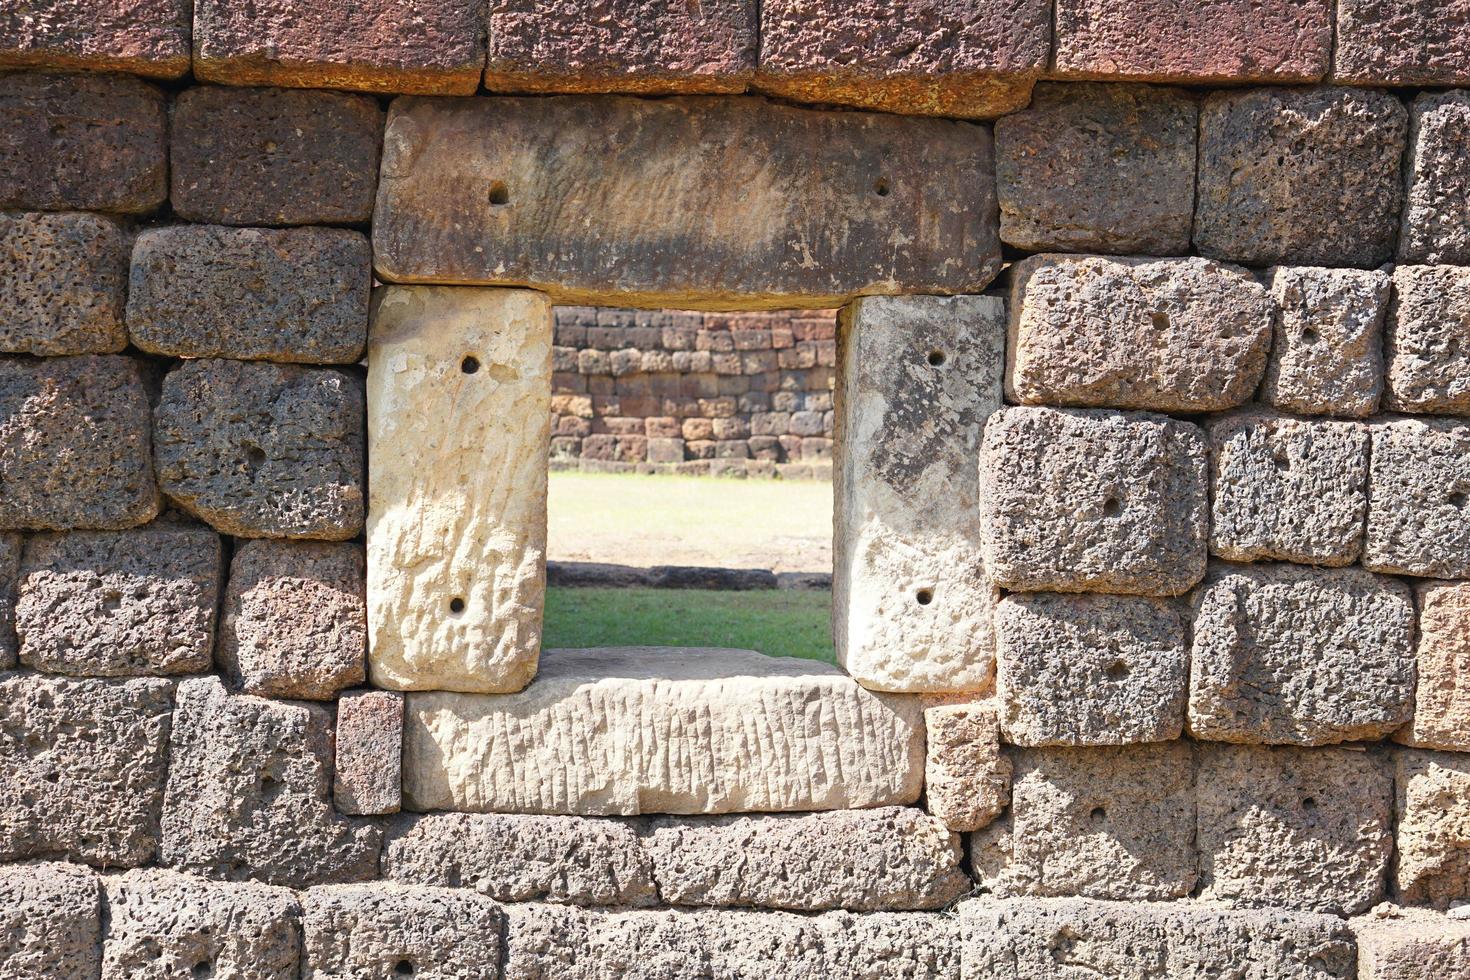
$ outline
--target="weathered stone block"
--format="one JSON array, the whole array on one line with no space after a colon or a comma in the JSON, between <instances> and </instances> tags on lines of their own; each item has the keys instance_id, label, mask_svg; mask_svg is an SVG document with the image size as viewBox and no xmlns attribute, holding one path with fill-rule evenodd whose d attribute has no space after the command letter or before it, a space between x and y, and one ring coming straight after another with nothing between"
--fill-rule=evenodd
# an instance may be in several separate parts
<instances>
[{"instance_id":1,"label":"weathered stone block","mask_svg":"<svg viewBox=\"0 0 1470 980\"><path fill-rule=\"evenodd\" d=\"M1470 269L1448 266L1399 266L1393 272L1393 298L1389 307L1385 332L1386 388L1383 407L1396 411L1470 416L1470 350L1461 349L1470 345Z\"/></svg>"},{"instance_id":2,"label":"weathered stone block","mask_svg":"<svg viewBox=\"0 0 1470 980\"><path fill-rule=\"evenodd\" d=\"M1394 874L1396 890L1404 903L1431 905L1441 908L1470 898L1470 755L1404 749L1396 753L1394 776L1397 846Z\"/></svg>"},{"instance_id":3,"label":"weathered stone block","mask_svg":"<svg viewBox=\"0 0 1470 980\"><path fill-rule=\"evenodd\" d=\"M287 889L251 882L229 883L212 882L164 869L148 869L106 879L108 926L102 959L102 980L172 980L178 978L228 977L243 980L295 980L299 976L301 908L295 895Z\"/></svg>"},{"instance_id":4,"label":"weathered stone block","mask_svg":"<svg viewBox=\"0 0 1470 980\"><path fill-rule=\"evenodd\" d=\"M243 542L235 549L225 596L219 648L219 662L233 683L248 693L269 697L331 700L342 690L365 680L366 622L365 563L361 546L355 543L259 540Z\"/></svg>"},{"instance_id":5,"label":"weathered stone block","mask_svg":"<svg viewBox=\"0 0 1470 980\"><path fill-rule=\"evenodd\" d=\"M1357 942L1360 980L1429 980L1470 974L1470 922L1455 920L1427 910L1384 906L1365 917L1353 920L1351 926Z\"/></svg>"},{"instance_id":6,"label":"weathered stone block","mask_svg":"<svg viewBox=\"0 0 1470 980\"><path fill-rule=\"evenodd\" d=\"M758 5L750 0L715 0L695 5L674 4L652 0L608 0L590 17L586 6L573 0L529 4L521 0L491 0L489 11L489 56L483 81L490 91L544 93L583 93L616 92L650 95L684 93L743 93L754 72L758 50Z\"/></svg>"},{"instance_id":7,"label":"weathered stone block","mask_svg":"<svg viewBox=\"0 0 1470 980\"><path fill-rule=\"evenodd\" d=\"M1393 841L1391 815L1392 780L1385 762L1361 749L1205 745L1199 752L1197 839L1203 897L1251 906L1274 906L1338 914L1353 914L1368 909L1382 898Z\"/></svg>"},{"instance_id":8,"label":"weathered stone block","mask_svg":"<svg viewBox=\"0 0 1470 980\"><path fill-rule=\"evenodd\" d=\"M134 345L152 353L185 358L218 357L326 364L359 362L366 342L371 275L371 249L366 236L354 231L324 228L266 229L207 226L172 226L140 232L133 248L127 307L128 330Z\"/></svg>"},{"instance_id":9,"label":"weathered stone block","mask_svg":"<svg viewBox=\"0 0 1470 980\"><path fill-rule=\"evenodd\" d=\"M386 289L376 307L369 352L368 398L371 405L368 449L373 462L368 521L369 670L378 687L501 693L521 690L536 673L545 582L547 454L550 390L551 307L545 295L525 291L419 288Z\"/></svg>"},{"instance_id":10,"label":"weathered stone block","mask_svg":"<svg viewBox=\"0 0 1470 980\"><path fill-rule=\"evenodd\" d=\"M190 0L43 0L39 3L0 9L0 66L81 69L124 72L151 77L173 79L187 73L190 67Z\"/></svg>"},{"instance_id":11,"label":"weathered stone block","mask_svg":"<svg viewBox=\"0 0 1470 980\"><path fill-rule=\"evenodd\" d=\"M203 677L180 682L170 752L168 787L163 807L161 861L169 866L221 880L251 879L293 887L373 878L377 872L382 833L376 825L336 815L329 801L332 736L332 715L321 706L228 694L216 677Z\"/></svg>"},{"instance_id":12,"label":"weathered stone block","mask_svg":"<svg viewBox=\"0 0 1470 980\"><path fill-rule=\"evenodd\" d=\"M1375 413L1383 389L1382 330L1390 294L1390 277L1381 270L1360 270L1307 267L1279 267L1268 271L1271 295L1277 307L1272 348L1259 396L1262 401L1286 412L1361 417Z\"/></svg>"},{"instance_id":13,"label":"weathered stone block","mask_svg":"<svg viewBox=\"0 0 1470 980\"><path fill-rule=\"evenodd\" d=\"M1121 79L1191 83L1302 82L1319 80L1327 73L1332 47L1332 4L1327 0L1226 0L1206 4L1180 3L1168 0L1057 0L1055 74L1066 77Z\"/></svg>"},{"instance_id":14,"label":"weathered stone block","mask_svg":"<svg viewBox=\"0 0 1470 980\"><path fill-rule=\"evenodd\" d=\"M165 376L154 418L154 456L162 489L176 505L227 534L242 537L347 539L359 534L363 525L364 460L362 438L365 411L361 381L343 371L274 364L206 359L185 362Z\"/></svg>"},{"instance_id":15,"label":"weathered stone block","mask_svg":"<svg viewBox=\"0 0 1470 980\"><path fill-rule=\"evenodd\" d=\"M49 863L0 867L0 972L9 980L97 980L101 938L101 891L98 878L90 871L71 864Z\"/></svg>"},{"instance_id":16,"label":"weathered stone block","mask_svg":"<svg viewBox=\"0 0 1470 980\"><path fill-rule=\"evenodd\" d=\"M0 130L8 134L0 152L0 209L69 210L144 213L155 209L168 197L167 111L164 93L153 85L128 76L29 72L0 73Z\"/></svg>"},{"instance_id":17,"label":"weathered stone block","mask_svg":"<svg viewBox=\"0 0 1470 980\"><path fill-rule=\"evenodd\" d=\"M0 502L0 528L34 530L83 528L122 529L145 523L158 514L160 499L150 456L149 401L138 363L125 357L108 355L34 360L0 358Z\"/></svg>"},{"instance_id":18,"label":"weathered stone block","mask_svg":"<svg viewBox=\"0 0 1470 980\"><path fill-rule=\"evenodd\" d=\"M1470 4L1462 0L1395 0L1389 4L1378 0L1338 0L1334 77L1345 82L1398 86L1433 86L1470 83Z\"/></svg>"},{"instance_id":19,"label":"weathered stone block","mask_svg":"<svg viewBox=\"0 0 1470 980\"><path fill-rule=\"evenodd\" d=\"M235 225L294 225L368 222L372 215L384 114L374 99L366 96L316 91L199 87L186 90L175 99L171 122L171 202L177 215L189 221Z\"/></svg>"},{"instance_id":20,"label":"weathered stone block","mask_svg":"<svg viewBox=\"0 0 1470 980\"><path fill-rule=\"evenodd\" d=\"M1046 83L1038 85L1027 108L996 121L997 182L1003 242L1025 250L1147 255L1188 254L1193 213L1198 111L1198 100L1181 91L1138 85L1070 84Z\"/></svg>"},{"instance_id":21,"label":"weathered stone block","mask_svg":"<svg viewBox=\"0 0 1470 980\"><path fill-rule=\"evenodd\" d=\"M1050 52L1051 10L1046 0L1024 0L1001 4L979 4L949 0L924 0L906 5L901 16L880 0L836 4L828 0L768 0L760 4L760 68L754 85L761 90L800 101L846 104L889 112L990 119L1025 106L1035 78L1046 68Z\"/></svg>"},{"instance_id":22,"label":"weathered stone block","mask_svg":"<svg viewBox=\"0 0 1470 980\"><path fill-rule=\"evenodd\" d=\"M1114 745L1176 739L1183 729L1188 661L1184 616L1174 602L1144 597L1023 593L1008 596L997 608L997 693L1001 707L1000 725L1006 741L1019 745Z\"/></svg>"},{"instance_id":23,"label":"weathered stone block","mask_svg":"<svg viewBox=\"0 0 1470 980\"><path fill-rule=\"evenodd\" d=\"M1196 880L1194 760L1190 744L1175 742L1119 748L1058 748L1017 750L1010 812L971 838L971 862L981 889L997 896L1066 896L1142 900L1179 898L1189 894Z\"/></svg>"},{"instance_id":24,"label":"weathered stone block","mask_svg":"<svg viewBox=\"0 0 1470 980\"><path fill-rule=\"evenodd\" d=\"M1224 410L1244 402L1255 392L1265 367L1272 329L1273 304L1264 289L1247 271L1202 259L1137 259L1042 254L1013 266L1005 384L1012 399L1027 404L1150 409L1189 413Z\"/></svg>"},{"instance_id":25,"label":"weathered stone block","mask_svg":"<svg viewBox=\"0 0 1470 980\"><path fill-rule=\"evenodd\" d=\"M79 680L15 674L0 679L0 860L60 858L109 867L132 867L151 861L157 849L172 707L172 683L154 678L119 681Z\"/></svg>"},{"instance_id":26,"label":"weathered stone block","mask_svg":"<svg viewBox=\"0 0 1470 980\"><path fill-rule=\"evenodd\" d=\"M126 282L128 234L118 222L98 214L0 213L0 309L6 313L0 321L0 351L44 356L118 352L128 344L122 316Z\"/></svg>"},{"instance_id":27,"label":"weathered stone block","mask_svg":"<svg viewBox=\"0 0 1470 980\"><path fill-rule=\"evenodd\" d=\"M1202 103L1194 241L1202 255L1252 265L1291 264L1374 267L1392 258L1402 192L1400 170L1407 130L1407 111L1395 96L1382 92L1332 87L1300 89L1261 89L1214 93Z\"/></svg>"},{"instance_id":28,"label":"weathered stone block","mask_svg":"<svg viewBox=\"0 0 1470 980\"><path fill-rule=\"evenodd\" d=\"M398 99L390 111L374 228L375 263L380 277L388 281L527 286L548 291L558 303L735 308L832 307L859 293L979 293L1000 269L991 139L986 129L956 121L794 108L755 98L679 98L663 100L567 97L457 100ZM616 147L617 162L586 147Z\"/></svg>"},{"instance_id":29,"label":"weathered stone block","mask_svg":"<svg viewBox=\"0 0 1470 980\"><path fill-rule=\"evenodd\" d=\"M471 980L498 975L497 965L503 957L504 914L493 901L472 891L413 887L383 883L317 887L303 893L304 975L319 980L355 980L362 977L416 976L425 980Z\"/></svg>"},{"instance_id":30,"label":"weathered stone block","mask_svg":"<svg viewBox=\"0 0 1470 980\"><path fill-rule=\"evenodd\" d=\"M1369 433L1365 425L1350 422L1308 421L1261 411L1243 411L1212 420L1206 427L1210 443L1212 516L1209 547L1214 555L1236 561L1278 560L1330 566L1350 565L1359 556L1367 507Z\"/></svg>"},{"instance_id":31,"label":"weathered stone block","mask_svg":"<svg viewBox=\"0 0 1470 980\"><path fill-rule=\"evenodd\" d=\"M82 676L166 675L209 671L211 667L216 611L223 572L221 539L211 529L173 521L161 521L134 530L35 535L28 540L21 568L15 617L21 663L41 671Z\"/></svg>"},{"instance_id":32,"label":"weathered stone block","mask_svg":"<svg viewBox=\"0 0 1470 980\"><path fill-rule=\"evenodd\" d=\"M914 802L920 793L923 774L922 709L916 698L868 693L836 669L814 662L764 656L750 651L634 647L546 651L537 681L519 694L479 696L434 692L408 696L404 745L405 809L613 815L845 809Z\"/></svg>"},{"instance_id":33,"label":"weathered stone block","mask_svg":"<svg viewBox=\"0 0 1470 980\"><path fill-rule=\"evenodd\" d=\"M397 813L401 804L401 756L403 721L403 700L401 695L380 690L345 695L338 701L333 799L338 811L349 814L376 815Z\"/></svg>"},{"instance_id":34,"label":"weathered stone block","mask_svg":"<svg viewBox=\"0 0 1470 980\"><path fill-rule=\"evenodd\" d=\"M962 832L978 830L995 818L1009 802L1012 762L1002 751L994 701L967 703L925 708L926 746L925 769L925 807L951 830Z\"/></svg>"},{"instance_id":35,"label":"weathered stone block","mask_svg":"<svg viewBox=\"0 0 1470 980\"><path fill-rule=\"evenodd\" d=\"M996 297L878 297L859 300L843 313L841 370L837 390L840 458L835 470L833 623L838 662L868 689L901 692L982 691L990 687L994 665L993 614L999 591L987 580L982 553L976 456L986 418L1002 404L1004 304Z\"/></svg>"},{"instance_id":36,"label":"weathered stone block","mask_svg":"<svg viewBox=\"0 0 1470 980\"><path fill-rule=\"evenodd\" d=\"M545 901L589 905L646 906L658 900L651 864L631 823L622 820L538 815L441 813L403 816L391 823L383 857L383 876L395 881L421 885L473 888L501 902Z\"/></svg>"},{"instance_id":37,"label":"weathered stone block","mask_svg":"<svg viewBox=\"0 0 1470 980\"><path fill-rule=\"evenodd\" d=\"M1463 163L1470 150L1470 91L1420 93L1410 106L1409 146L1406 162L1406 196L1398 245L1398 258L1401 262L1460 263L1470 262L1470 231L1465 230L1470 214L1465 197L1470 188L1470 172Z\"/></svg>"},{"instance_id":38,"label":"weathered stone block","mask_svg":"<svg viewBox=\"0 0 1470 980\"><path fill-rule=\"evenodd\" d=\"M11 670L17 662L18 640L15 630L15 610L24 540L20 535L11 533L0 533L0 671Z\"/></svg>"},{"instance_id":39,"label":"weathered stone block","mask_svg":"<svg viewBox=\"0 0 1470 980\"><path fill-rule=\"evenodd\" d=\"M437 0L431 3L404 3L399 0L365 0L344 4L275 0L244 5L223 0L201 0L195 4L193 22L194 73L197 79L234 85L271 85L433 95L472 95L477 90L485 54L484 9L474 0Z\"/></svg>"},{"instance_id":40,"label":"weathered stone block","mask_svg":"<svg viewBox=\"0 0 1470 980\"><path fill-rule=\"evenodd\" d=\"M1414 583L1418 623L1418 641L1416 649L1416 684L1413 713L1408 723L1395 734L1395 740L1411 746L1470 753L1470 583L1430 580Z\"/></svg>"},{"instance_id":41,"label":"weathered stone block","mask_svg":"<svg viewBox=\"0 0 1470 980\"><path fill-rule=\"evenodd\" d=\"M1133 594L1171 595L1185 592L1203 576L1206 564L1206 443L1202 432L1194 425L1151 414L1037 408L1005 408L993 416L985 429L981 455L981 507L988 572L999 585L1012 590L1093 591Z\"/></svg>"},{"instance_id":42,"label":"weathered stone block","mask_svg":"<svg viewBox=\"0 0 1470 980\"><path fill-rule=\"evenodd\" d=\"M1448 419L1403 419L1390 419L1371 426L1369 505L1362 564L1373 571L1441 578L1470 578L1470 457L1470 424Z\"/></svg>"}]
</instances>

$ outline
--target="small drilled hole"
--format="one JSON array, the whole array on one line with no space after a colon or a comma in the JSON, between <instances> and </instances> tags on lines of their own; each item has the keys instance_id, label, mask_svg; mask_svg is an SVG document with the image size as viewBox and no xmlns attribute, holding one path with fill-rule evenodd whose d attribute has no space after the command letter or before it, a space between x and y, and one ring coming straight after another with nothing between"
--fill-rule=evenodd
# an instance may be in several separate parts
<instances>
[{"instance_id":1,"label":"small drilled hole","mask_svg":"<svg viewBox=\"0 0 1470 980\"><path fill-rule=\"evenodd\" d=\"M874 185L874 192L877 196L884 197L888 197L891 191L889 181L885 178L879 178Z\"/></svg>"},{"instance_id":2,"label":"small drilled hole","mask_svg":"<svg viewBox=\"0 0 1470 980\"><path fill-rule=\"evenodd\" d=\"M1113 680L1120 680L1128 676L1129 670L1126 664L1120 661L1115 661L1105 669L1105 674L1108 679Z\"/></svg>"},{"instance_id":3,"label":"small drilled hole","mask_svg":"<svg viewBox=\"0 0 1470 980\"><path fill-rule=\"evenodd\" d=\"M1317 805L1315 799L1311 797L1307 797L1302 800L1302 805L1303 809L1308 811L1315 810Z\"/></svg>"},{"instance_id":4,"label":"small drilled hole","mask_svg":"<svg viewBox=\"0 0 1470 980\"><path fill-rule=\"evenodd\" d=\"M927 360L930 365L936 367L942 366L946 362L947 358L944 352L939 350L931 350L927 356Z\"/></svg>"},{"instance_id":5,"label":"small drilled hole","mask_svg":"<svg viewBox=\"0 0 1470 980\"><path fill-rule=\"evenodd\" d=\"M1272 455L1275 468L1279 471L1285 471L1290 469L1291 464L1290 459L1284 451L1278 451Z\"/></svg>"},{"instance_id":6,"label":"small drilled hole","mask_svg":"<svg viewBox=\"0 0 1470 980\"><path fill-rule=\"evenodd\" d=\"M915 598L918 604L926 606L932 603L933 599L933 594L932 590L925 588L921 588L915 594Z\"/></svg>"},{"instance_id":7,"label":"small drilled hole","mask_svg":"<svg viewBox=\"0 0 1470 980\"><path fill-rule=\"evenodd\" d=\"M196 978L210 978L213 974L213 969L211 963L207 961L201 961L192 968L192 976Z\"/></svg>"},{"instance_id":8,"label":"small drilled hole","mask_svg":"<svg viewBox=\"0 0 1470 980\"><path fill-rule=\"evenodd\" d=\"M400 976L411 976L415 973L413 964L408 960L404 959L397 962L393 969L394 974Z\"/></svg>"},{"instance_id":9,"label":"small drilled hole","mask_svg":"<svg viewBox=\"0 0 1470 980\"><path fill-rule=\"evenodd\" d=\"M1163 331L1168 330L1171 325L1170 319L1167 313L1163 312L1154 312L1151 316L1151 321L1152 325L1156 330Z\"/></svg>"},{"instance_id":10,"label":"small drilled hole","mask_svg":"<svg viewBox=\"0 0 1470 980\"><path fill-rule=\"evenodd\" d=\"M465 356L461 363L461 369L464 374L473 374L477 373L481 366L479 360L471 355Z\"/></svg>"},{"instance_id":11,"label":"small drilled hole","mask_svg":"<svg viewBox=\"0 0 1470 980\"><path fill-rule=\"evenodd\" d=\"M1099 806L1093 808L1089 814L1090 821L1095 824L1099 824L1105 821L1107 815L1104 807Z\"/></svg>"},{"instance_id":12,"label":"small drilled hole","mask_svg":"<svg viewBox=\"0 0 1470 980\"><path fill-rule=\"evenodd\" d=\"M510 199L507 185L502 181L495 181L491 183L488 194L489 203L493 206L504 206L509 204Z\"/></svg>"},{"instance_id":13,"label":"small drilled hole","mask_svg":"<svg viewBox=\"0 0 1470 980\"><path fill-rule=\"evenodd\" d=\"M1318 339L1318 332L1314 329L1309 327L1304 329L1301 335L1302 341L1307 344L1314 344Z\"/></svg>"},{"instance_id":14,"label":"small drilled hole","mask_svg":"<svg viewBox=\"0 0 1470 980\"><path fill-rule=\"evenodd\" d=\"M1446 499L1451 506L1458 508L1464 508L1467 502L1467 494L1461 491L1457 491L1451 493Z\"/></svg>"},{"instance_id":15,"label":"small drilled hole","mask_svg":"<svg viewBox=\"0 0 1470 980\"><path fill-rule=\"evenodd\" d=\"M1109 497L1104 500L1102 507L1102 512L1104 516L1111 517L1116 516L1120 513L1121 505L1119 501L1113 497Z\"/></svg>"},{"instance_id":16,"label":"small drilled hole","mask_svg":"<svg viewBox=\"0 0 1470 980\"><path fill-rule=\"evenodd\" d=\"M264 450L256 446L251 446L246 448L246 460L248 465L253 468L257 468L263 465L266 461L266 454Z\"/></svg>"},{"instance_id":17,"label":"small drilled hole","mask_svg":"<svg viewBox=\"0 0 1470 980\"><path fill-rule=\"evenodd\" d=\"M462 613L465 608L465 603L462 597L453 597L449 603L449 609L451 613L457 615Z\"/></svg>"}]
</instances>

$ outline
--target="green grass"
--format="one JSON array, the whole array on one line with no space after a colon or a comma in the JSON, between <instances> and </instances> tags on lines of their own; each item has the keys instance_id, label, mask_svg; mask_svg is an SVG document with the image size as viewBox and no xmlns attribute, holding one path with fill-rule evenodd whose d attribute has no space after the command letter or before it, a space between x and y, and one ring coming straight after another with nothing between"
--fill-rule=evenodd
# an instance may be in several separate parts
<instances>
[{"instance_id":1,"label":"green grass","mask_svg":"<svg viewBox=\"0 0 1470 980\"><path fill-rule=\"evenodd\" d=\"M835 655L829 632L831 592L773 590L737 592L660 589L552 588L547 591L543 648L656 645L661 646L696 646L753 649L772 656L785 656L835 662Z\"/></svg>"}]
</instances>

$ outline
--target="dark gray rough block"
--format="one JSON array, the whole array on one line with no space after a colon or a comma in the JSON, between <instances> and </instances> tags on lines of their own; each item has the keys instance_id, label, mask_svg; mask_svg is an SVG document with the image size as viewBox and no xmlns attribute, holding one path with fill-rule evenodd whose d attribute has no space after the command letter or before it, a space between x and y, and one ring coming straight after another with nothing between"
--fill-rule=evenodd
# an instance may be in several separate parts
<instances>
[{"instance_id":1,"label":"dark gray rough block","mask_svg":"<svg viewBox=\"0 0 1470 980\"><path fill-rule=\"evenodd\" d=\"M0 974L8 980L97 980L101 946L101 891L98 878L91 871L71 864L44 863L0 867Z\"/></svg>"},{"instance_id":2,"label":"dark gray rough block","mask_svg":"<svg viewBox=\"0 0 1470 980\"><path fill-rule=\"evenodd\" d=\"M1382 330L1390 295L1390 279L1384 271L1279 266L1266 273L1277 308L1272 347L1260 393L1260 400L1282 410L1302 414L1362 417L1376 412L1383 387Z\"/></svg>"},{"instance_id":3,"label":"dark gray rough block","mask_svg":"<svg viewBox=\"0 0 1470 980\"><path fill-rule=\"evenodd\" d=\"M1362 564L1372 570L1385 573L1443 578L1470 578L1470 425L1460 420L1398 418L1375 423L1371 427L1369 505Z\"/></svg>"},{"instance_id":4,"label":"dark gray rough block","mask_svg":"<svg viewBox=\"0 0 1470 980\"><path fill-rule=\"evenodd\" d=\"M101 215L56 213L0 213L0 351L44 356L120 352L128 343L122 315L126 289L127 232L119 222Z\"/></svg>"},{"instance_id":5,"label":"dark gray rough block","mask_svg":"<svg viewBox=\"0 0 1470 980\"><path fill-rule=\"evenodd\" d=\"M1383 406L1388 409L1402 412L1470 416L1470 269L1453 266L1399 265L1393 272L1393 294L1385 328L1386 387Z\"/></svg>"},{"instance_id":6,"label":"dark gray rough block","mask_svg":"<svg viewBox=\"0 0 1470 980\"><path fill-rule=\"evenodd\" d=\"M14 617L20 566L23 550L23 539L18 533L0 533L0 671L10 670L16 665L18 644L14 626Z\"/></svg>"},{"instance_id":7,"label":"dark gray rough block","mask_svg":"<svg viewBox=\"0 0 1470 980\"><path fill-rule=\"evenodd\" d=\"M1446 263L1463 264L1470 261L1470 201L1470 171L1465 160L1470 151L1470 91L1420 93L1410 106L1409 148L1407 158L1407 188L1398 246L1398 259L1403 262Z\"/></svg>"},{"instance_id":8,"label":"dark gray rough block","mask_svg":"<svg viewBox=\"0 0 1470 980\"><path fill-rule=\"evenodd\" d=\"M303 975L318 980L356 980L367 977L415 977L421 980L482 980L499 976L505 918L496 902L472 891L414 887L388 883L315 887L302 894L304 946Z\"/></svg>"}]
</instances>

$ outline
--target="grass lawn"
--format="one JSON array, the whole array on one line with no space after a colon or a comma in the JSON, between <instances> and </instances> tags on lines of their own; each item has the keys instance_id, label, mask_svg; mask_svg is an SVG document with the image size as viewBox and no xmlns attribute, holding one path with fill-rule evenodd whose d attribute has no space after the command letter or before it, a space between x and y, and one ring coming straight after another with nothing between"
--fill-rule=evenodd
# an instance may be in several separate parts
<instances>
[{"instance_id":1,"label":"grass lawn","mask_svg":"<svg viewBox=\"0 0 1470 980\"><path fill-rule=\"evenodd\" d=\"M835 662L835 655L829 632L831 592L780 590L733 592L697 590L651 589L553 588L546 593L543 648L652 645L721 647L751 649L773 656L787 656Z\"/></svg>"}]
</instances>

